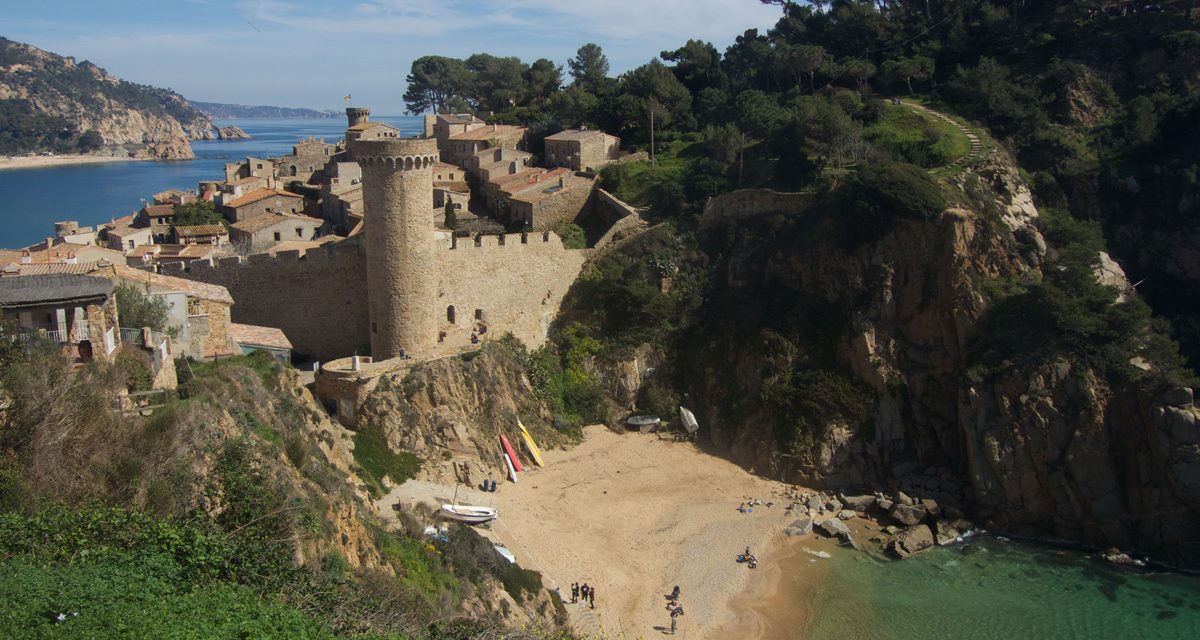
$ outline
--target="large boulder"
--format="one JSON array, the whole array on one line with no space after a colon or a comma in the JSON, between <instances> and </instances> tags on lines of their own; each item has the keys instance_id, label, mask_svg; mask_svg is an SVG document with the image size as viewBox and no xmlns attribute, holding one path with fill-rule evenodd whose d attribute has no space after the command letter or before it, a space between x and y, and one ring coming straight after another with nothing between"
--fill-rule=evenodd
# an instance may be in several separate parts
<instances>
[{"instance_id":1,"label":"large boulder","mask_svg":"<svg viewBox=\"0 0 1200 640\"><path fill-rule=\"evenodd\" d=\"M956 543L960 540L962 535L971 529L971 523L964 520L947 520L943 519L938 521L936 525L935 539L938 546L943 546Z\"/></svg>"},{"instance_id":2,"label":"large boulder","mask_svg":"<svg viewBox=\"0 0 1200 640\"><path fill-rule=\"evenodd\" d=\"M810 517L801 517L792 522L784 531L784 534L790 536L798 536L810 534L813 530L813 519Z\"/></svg>"},{"instance_id":3,"label":"large boulder","mask_svg":"<svg viewBox=\"0 0 1200 640\"><path fill-rule=\"evenodd\" d=\"M912 505L907 505L899 503L893 505L889 513L890 517L898 523L907 526L912 526L918 524L925 518L927 512L924 506Z\"/></svg>"},{"instance_id":4,"label":"large boulder","mask_svg":"<svg viewBox=\"0 0 1200 640\"><path fill-rule=\"evenodd\" d=\"M858 496L843 496L842 501L846 507L859 512L865 512L876 504L876 497L872 495L860 495Z\"/></svg>"},{"instance_id":5,"label":"large boulder","mask_svg":"<svg viewBox=\"0 0 1200 640\"><path fill-rule=\"evenodd\" d=\"M828 537L834 538L844 535L848 536L850 533L849 527L840 520L834 518L815 523L814 528Z\"/></svg>"},{"instance_id":6,"label":"large boulder","mask_svg":"<svg viewBox=\"0 0 1200 640\"><path fill-rule=\"evenodd\" d=\"M891 549L899 558L904 558L933 546L935 542L933 530L928 525L917 525L901 533L892 543Z\"/></svg>"}]
</instances>

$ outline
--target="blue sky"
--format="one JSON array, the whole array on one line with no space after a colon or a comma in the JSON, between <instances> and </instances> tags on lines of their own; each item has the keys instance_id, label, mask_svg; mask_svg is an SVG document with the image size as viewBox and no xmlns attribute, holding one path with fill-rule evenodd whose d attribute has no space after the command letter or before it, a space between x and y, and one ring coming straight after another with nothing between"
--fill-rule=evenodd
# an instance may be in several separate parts
<instances>
[{"instance_id":1,"label":"blue sky","mask_svg":"<svg viewBox=\"0 0 1200 640\"><path fill-rule=\"evenodd\" d=\"M769 28L779 17L779 9L753 0L365 0L344 3L328 0L50 0L22 3L6 0L0 35L80 60L88 60L127 80L175 89L190 100L341 109L346 94L383 115L403 112L404 79L414 58L431 54L464 57L476 52L517 56L528 62L543 56L562 64L585 42L595 42L603 47L614 74L644 63L665 49L675 49L691 37L712 41L721 51L747 28Z\"/></svg>"}]
</instances>

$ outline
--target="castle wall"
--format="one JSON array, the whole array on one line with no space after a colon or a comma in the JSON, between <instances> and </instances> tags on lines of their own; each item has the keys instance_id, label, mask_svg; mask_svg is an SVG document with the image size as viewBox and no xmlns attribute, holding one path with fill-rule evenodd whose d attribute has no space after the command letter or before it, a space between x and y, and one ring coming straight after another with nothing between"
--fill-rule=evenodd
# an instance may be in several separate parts
<instances>
[{"instance_id":1,"label":"castle wall","mask_svg":"<svg viewBox=\"0 0 1200 640\"><path fill-rule=\"evenodd\" d=\"M277 255L257 254L244 259L235 257L221 259L212 265L205 261L163 266L163 273L226 287L235 301L230 314L233 322L280 328L292 343L297 353L325 360L361 353L369 340L367 321L367 295L365 257L357 244L339 244L311 249L302 256L299 251L281 251Z\"/></svg>"},{"instance_id":2,"label":"castle wall","mask_svg":"<svg viewBox=\"0 0 1200 640\"><path fill-rule=\"evenodd\" d=\"M552 321L557 314L563 298L578 275L586 259L586 250L566 250L557 235L548 232L479 237L477 247L475 238L461 238L443 241L436 255L439 279L436 298L440 331L446 333L443 343L450 346L469 344L471 332L486 324L489 333L479 334L481 338L498 338L504 333L511 333L532 349L544 344ZM447 309L454 306L455 323L449 322ZM476 320L477 309L481 318Z\"/></svg>"},{"instance_id":3,"label":"castle wall","mask_svg":"<svg viewBox=\"0 0 1200 640\"><path fill-rule=\"evenodd\" d=\"M803 192L781 192L765 189L743 189L710 198L705 206L701 221L702 226L713 224L725 219L732 219L782 213L799 213L809 210L815 201L814 194Z\"/></svg>"}]
</instances>

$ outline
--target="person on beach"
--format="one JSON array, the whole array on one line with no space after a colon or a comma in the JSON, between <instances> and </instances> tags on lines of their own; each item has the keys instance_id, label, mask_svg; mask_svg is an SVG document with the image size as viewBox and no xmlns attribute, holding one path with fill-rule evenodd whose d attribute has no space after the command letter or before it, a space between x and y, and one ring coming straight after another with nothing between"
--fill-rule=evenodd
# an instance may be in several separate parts
<instances>
[{"instance_id":1,"label":"person on beach","mask_svg":"<svg viewBox=\"0 0 1200 640\"><path fill-rule=\"evenodd\" d=\"M586 603L588 599L590 587L586 582L581 587L581 595L584 602Z\"/></svg>"},{"instance_id":2,"label":"person on beach","mask_svg":"<svg viewBox=\"0 0 1200 640\"><path fill-rule=\"evenodd\" d=\"M593 609L595 608L595 588L591 587L589 590L589 598L590 608Z\"/></svg>"},{"instance_id":3,"label":"person on beach","mask_svg":"<svg viewBox=\"0 0 1200 640\"><path fill-rule=\"evenodd\" d=\"M677 625L677 621L679 616L683 615L683 609L681 606L677 606L672 609L670 614L671 618L671 628L670 632L672 635L676 634Z\"/></svg>"},{"instance_id":4,"label":"person on beach","mask_svg":"<svg viewBox=\"0 0 1200 640\"><path fill-rule=\"evenodd\" d=\"M679 601L681 591L679 586L675 585L673 590L669 598L671 605L673 605Z\"/></svg>"},{"instance_id":5,"label":"person on beach","mask_svg":"<svg viewBox=\"0 0 1200 640\"><path fill-rule=\"evenodd\" d=\"M572 583L571 588L572 599L571 602L575 604L578 600L579 592L579 583Z\"/></svg>"}]
</instances>

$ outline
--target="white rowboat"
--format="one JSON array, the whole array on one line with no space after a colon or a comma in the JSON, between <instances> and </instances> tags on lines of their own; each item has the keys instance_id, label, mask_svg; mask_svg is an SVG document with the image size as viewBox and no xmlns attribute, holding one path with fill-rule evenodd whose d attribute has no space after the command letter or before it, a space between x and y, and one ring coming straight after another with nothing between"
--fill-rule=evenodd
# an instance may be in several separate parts
<instances>
[{"instance_id":1,"label":"white rowboat","mask_svg":"<svg viewBox=\"0 0 1200 640\"><path fill-rule=\"evenodd\" d=\"M440 510L441 516L451 519L470 524L479 524L488 522L496 518L498 514L497 508L452 504L443 504Z\"/></svg>"}]
</instances>

